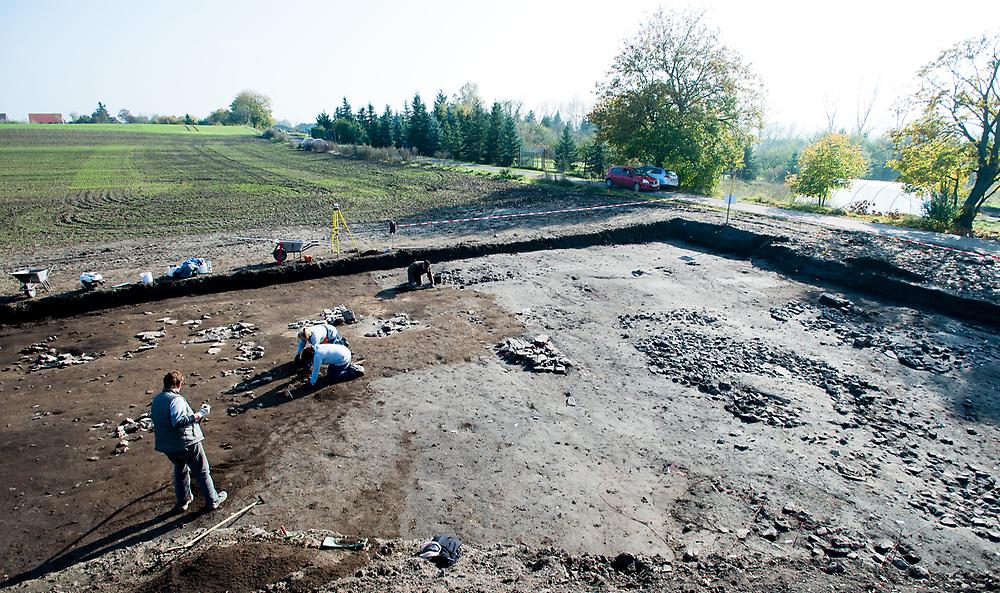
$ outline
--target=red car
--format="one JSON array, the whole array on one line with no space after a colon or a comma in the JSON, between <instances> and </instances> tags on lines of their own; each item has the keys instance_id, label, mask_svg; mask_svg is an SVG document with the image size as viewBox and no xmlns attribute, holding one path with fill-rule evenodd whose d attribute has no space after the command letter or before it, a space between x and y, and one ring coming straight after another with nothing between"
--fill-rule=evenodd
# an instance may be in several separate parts
<instances>
[{"instance_id":1,"label":"red car","mask_svg":"<svg viewBox=\"0 0 1000 593\"><path fill-rule=\"evenodd\" d=\"M612 167L607 171L605 182L608 188L615 186L630 188L636 191L654 191L658 190L660 186L658 181L651 176L639 174L635 169L627 167Z\"/></svg>"}]
</instances>

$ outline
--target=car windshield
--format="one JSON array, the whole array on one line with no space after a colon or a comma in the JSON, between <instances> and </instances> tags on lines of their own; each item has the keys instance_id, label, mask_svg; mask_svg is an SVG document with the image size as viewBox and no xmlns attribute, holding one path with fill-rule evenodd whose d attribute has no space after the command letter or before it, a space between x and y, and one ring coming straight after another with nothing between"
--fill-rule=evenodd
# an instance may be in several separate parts
<instances>
[{"instance_id":1,"label":"car windshield","mask_svg":"<svg viewBox=\"0 0 1000 593\"><path fill-rule=\"evenodd\" d=\"M664 174L664 170L659 168L652 168L648 171L652 174L658 175L662 175Z\"/></svg>"}]
</instances>

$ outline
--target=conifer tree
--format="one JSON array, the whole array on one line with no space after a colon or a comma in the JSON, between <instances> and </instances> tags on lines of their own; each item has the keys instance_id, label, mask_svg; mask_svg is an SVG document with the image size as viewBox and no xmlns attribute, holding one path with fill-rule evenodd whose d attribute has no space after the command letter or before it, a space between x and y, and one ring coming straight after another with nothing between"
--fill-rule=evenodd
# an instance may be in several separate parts
<instances>
[{"instance_id":1,"label":"conifer tree","mask_svg":"<svg viewBox=\"0 0 1000 593\"><path fill-rule=\"evenodd\" d=\"M576 147L570 133L570 127L567 123L563 128L563 132L555 150L555 161L557 169L562 173L572 168L573 163L576 159Z\"/></svg>"},{"instance_id":2,"label":"conifer tree","mask_svg":"<svg viewBox=\"0 0 1000 593\"><path fill-rule=\"evenodd\" d=\"M482 162L486 128L488 127L489 117L478 98L473 104L470 112L467 116L463 118L464 124L461 129L464 142L464 159L473 162Z\"/></svg>"},{"instance_id":3,"label":"conifer tree","mask_svg":"<svg viewBox=\"0 0 1000 593\"><path fill-rule=\"evenodd\" d=\"M498 102L494 102L491 112L488 125L485 136L483 161L487 163L497 164L499 152L499 145L500 135L504 120L504 115L502 105Z\"/></svg>"},{"instance_id":4,"label":"conifer tree","mask_svg":"<svg viewBox=\"0 0 1000 593\"><path fill-rule=\"evenodd\" d=\"M434 102L433 110L433 114L439 126L443 126L447 118L448 106L448 102L447 97L444 92L439 90Z\"/></svg>"},{"instance_id":5,"label":"conifer tree","mask_svg":"<svg viewBox=\"0 0 1000 593\"><path fill-rule=\"evenodd\" d=\"M500 134L497 162L499 166L509 167L513 165L520 155L521 142L514 117L508 113L505 114Z\"/></svg>"}]
</instances>

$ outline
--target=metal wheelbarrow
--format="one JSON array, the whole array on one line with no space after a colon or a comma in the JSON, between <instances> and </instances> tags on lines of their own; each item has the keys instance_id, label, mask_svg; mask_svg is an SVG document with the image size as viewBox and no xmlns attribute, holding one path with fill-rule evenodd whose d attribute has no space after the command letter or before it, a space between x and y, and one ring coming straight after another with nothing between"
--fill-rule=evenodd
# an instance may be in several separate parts
<instances>
[{"instance_id":1,"label":"metal wheelbarrow","mask_svg":"<svg viewBox=\"0 0 1000 593\"><path fill-rule=\"evenodd\" d=\"M37 292L36 287L40 286L44 288L46 292L51 291L47 282L47 278L49 274L49 269L29 267L11 273L12 276L21 282L23 292L27 297L32 298L36 296Z\"/></svg>"},{"instance_id":2,"label":"metal wheelbarrow","mask_svg":"<svg viewBox=\"0 0 1000 593\"><path fill-rule=\"evenodd\" d=\"M281 264L287 260L289 256L295 254L300 260L303 252L320 244L318 241L286 240L277 240L275 244L272 255L277 263Z\"/></svg>"}]
</instances>

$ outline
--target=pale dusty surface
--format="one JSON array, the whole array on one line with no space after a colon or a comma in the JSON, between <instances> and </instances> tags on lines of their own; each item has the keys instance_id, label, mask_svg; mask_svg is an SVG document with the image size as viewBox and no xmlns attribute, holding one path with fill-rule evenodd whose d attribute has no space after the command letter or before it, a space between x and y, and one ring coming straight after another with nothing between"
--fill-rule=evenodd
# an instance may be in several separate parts
<instances>
[{"instance_id":1,"label":"pale dusty surface","mask_svg":"<svg viewBox=\"0 0 1000 593\"><path fill-rule=\"evenodd\" d=\"M253 322L262 328L266 357L254 363L259 373L286 360L294 332L283 325L329 305L347 303L367 319L405 312L420 324L384 338L363 338L362 324L344 331L370 371L363 380L311 392L290 379L295 399L284 398L285 378L255 390L264 408L243 397L220 394L232 381L211 378L222 368L203 352L169 345L154 356L183 355L185 367L204 374L198 394L222 409L234 399L246 410L236 416L218 415L205 430L224 485L231 484L239 504L261 494L270 502L254 510L250 521L267 529L326 529L353 536L415 539L452 532L483 551L500 542L558 549L560 555L638 553L680 568L689 552L733 558L760 566L779 560L807 573L838 565L824 580L853 590L873 578L888 579L903 590L925 587L876 553L881 541L904 544L935 579L996 572L1000 559L996 495L1000 377L997 335L949 319L887 306L846 293L868 315L850 322L892 343L901 354L914 344L959 352L941 373L909 368L882 348L854 348L834 332L806 329L824 309L816 304L822 288L795 282L745 263L655 242L648 245L562 250L436 264L468 284L395 294L403 273L359 276L193 299L166 301L104 314L106 326L128 319L120 337L107 337L109 351L121 349L146 318L192 316L192 307L223 311L212 319ZM545 334L574 365L566 376L532 373L498 359L492 348L506 336ZM149 465L149 485L167 484L166 467L145 439L124 456L83 466L99 480L122 463ZM725 408L736 390L769 394L759 418L791 415L803 425L793 427L742 421ZM51 407L43 390L12 395L18 372L9 368L2 376L6 423L30 424L34 400ZM691 369L680 376L663 372L638 347L658 337L688 336L679 355ZM147 367L124 362L116 368L138 404L161 365L150 357ZM5 354L40 334L72 332L82 321L73 319L30 328L31 337L5 331L0 339ZM71 429L66 413L34 422L35 435L58 442ZM79 375L72 389L90 389L76 367L26 379L34 385ZM711 363L746 351L758 353L741 373ZM170 501L160 492L132 520L139 521ZM94 579L113 591L123 579L97 567ZM24 486L21 502L8 498L8 504L31 504L45 495ZM825 368L834 397L807 377ZM108 484L107 496L125 501L147 491L122 492ZM397 578L421 578L421 568L402 564ZM858 399L850 395L851 374L866 382ZM840 560L835 539L858 545ZM571 581L559 590L587 591L588 583ZM76 472L89 452L71 450ZM972 493L964 493L957 480L971 474ZM5 513L7 530L17 529L18 515ZM5 459L24 449L8 440ZM620 316L642 314L649 317L624 323ZM801 312L789 312L789 301L802 302ZM702 392L723 382L730 390ZM111 450L115 440L90 446ZM857 402L872 395L871 409ZM233 449L216 448L223 437Z\"/></svg>"}]
</instances>

